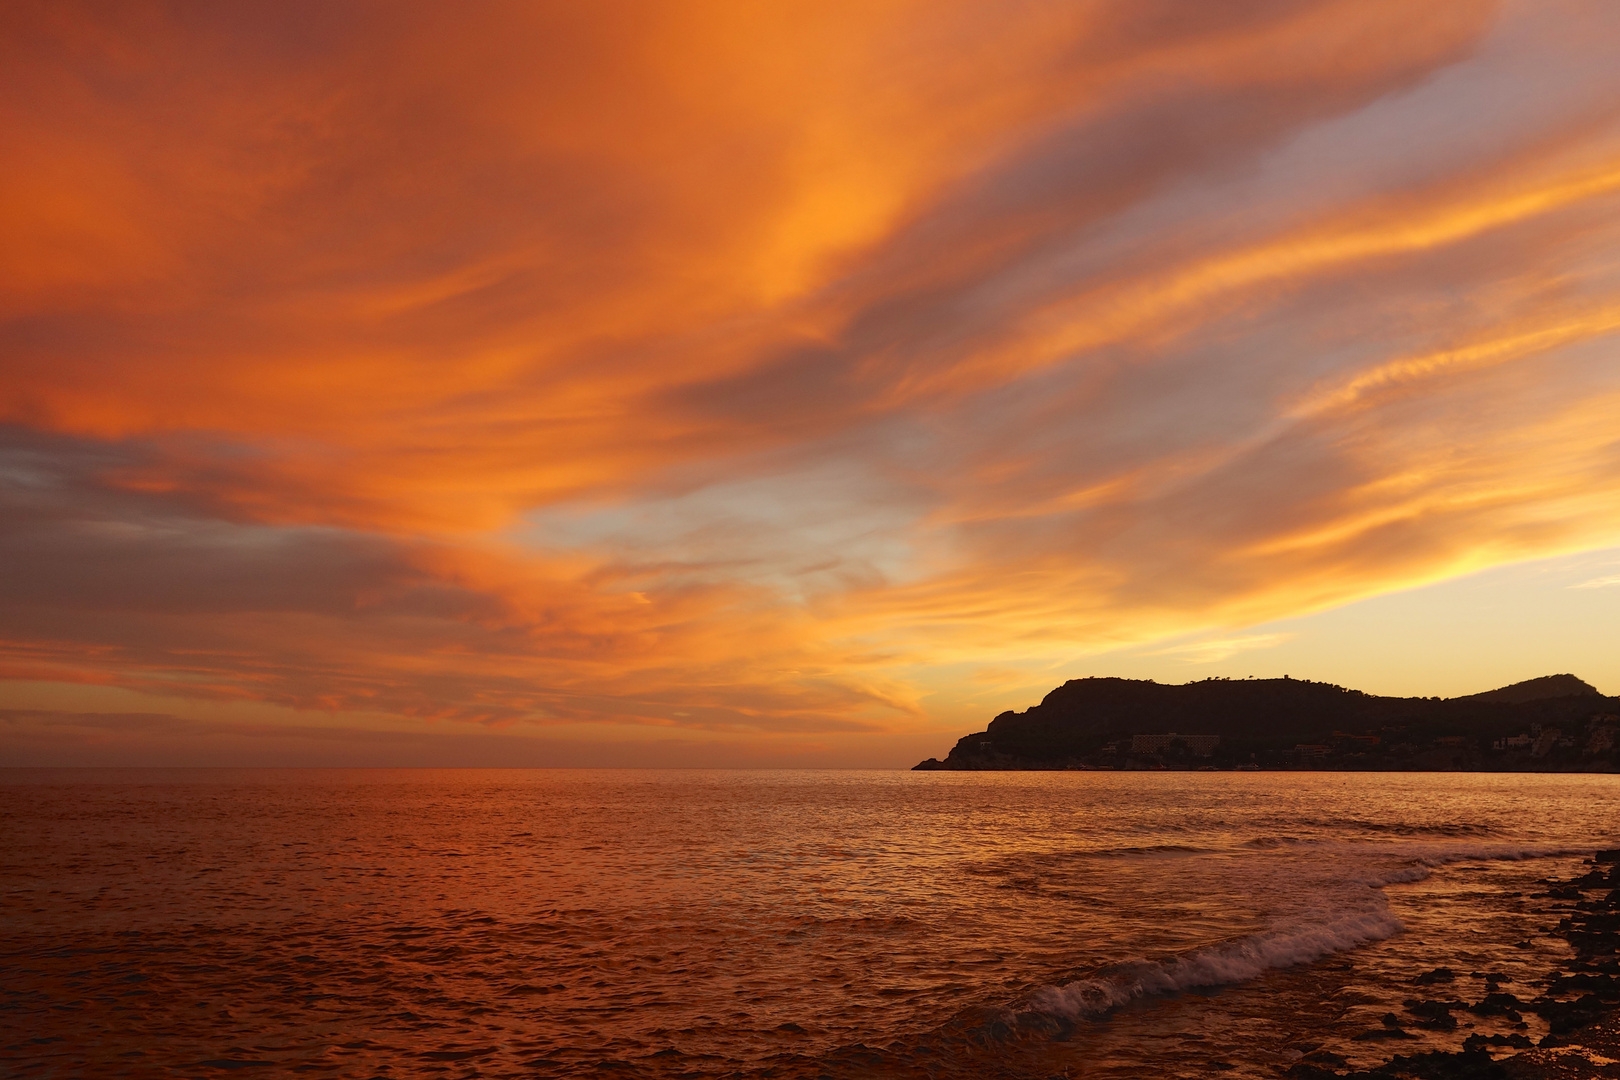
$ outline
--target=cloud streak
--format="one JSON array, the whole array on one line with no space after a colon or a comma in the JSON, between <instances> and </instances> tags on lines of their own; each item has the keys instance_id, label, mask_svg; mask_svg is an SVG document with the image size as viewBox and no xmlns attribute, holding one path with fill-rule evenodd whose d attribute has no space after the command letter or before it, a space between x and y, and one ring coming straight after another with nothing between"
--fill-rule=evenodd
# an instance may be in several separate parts
<instances>
[{"instance_id":1,"label":"cloud streak","mask_svg":"<svg viewBox=\"0 0 1620 1080\"><path fill-rule=\"evenodd\" d=\"M1398 3L989 5L647 5L636 20L534 5L172 8L16 7L5 14L0 106L12 147L0 207L0 678L409 720L714 732L727 738L888 739L983 707L973 671L1052 672L1074 657L1200 633L1206 662L1261 644L1241 628L1496 565L1620 543L1620 377L1611 361L1620 321L1620 81L1608 52L1620 15L1588 3Z\"/></svg>"},{"instance_id":2,"label":"cloud streak","mask_svg":"<svg viewBox=\"0 0 1620 1080\"><path fill-rule=\"evenodd\" d=\"M1203 641L1156 651L1156 655L1174 655L1192 663L1217 663L1244 652L1275 647L1289 641L1294 636L1289 634L1260 634Z\"/></svg>"},{"instance_id":3,"label":"cloud streak","mask_svg":"<svg viewBox=\"0 0 1620 1080\"><path fill-rule=\"evenodd\" d=\"M1599 589L1620 586L1620 575L1609 575L1588 580L1568 587L1583 589Z\"/></svg>"}]
</instances>

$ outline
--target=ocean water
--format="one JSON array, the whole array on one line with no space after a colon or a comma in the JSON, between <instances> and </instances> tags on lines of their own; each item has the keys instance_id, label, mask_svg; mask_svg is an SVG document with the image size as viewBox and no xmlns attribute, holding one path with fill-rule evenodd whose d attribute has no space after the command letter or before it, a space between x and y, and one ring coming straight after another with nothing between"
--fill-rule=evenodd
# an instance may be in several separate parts
<instances>
[{"instance_id":1,"label":"ocean water","mask_svg":"<svg viewBox=\"0 0 1620 1080\"><path fill-rule=\"evenodd\" d=\"M1365 1064L1388 1056L1390 1045L1358 1038L1412 994L1415 976L1445 964L1460 973L1455 993L1482 993L1484 974L1526 986L1562 955L1537 880L1570 871L1594 848L1620 846L1620 777L1480 774L233 770L7 770L0 773L0 1067L12 1076L108 1076L1009 1077L1268 1076L1317 1047ZM1505 1019L1474 1019L1480 1033L1511 1030ZM1419 1032L1402 1053L1454 1035Z\"/></svg>"}]
</instances>

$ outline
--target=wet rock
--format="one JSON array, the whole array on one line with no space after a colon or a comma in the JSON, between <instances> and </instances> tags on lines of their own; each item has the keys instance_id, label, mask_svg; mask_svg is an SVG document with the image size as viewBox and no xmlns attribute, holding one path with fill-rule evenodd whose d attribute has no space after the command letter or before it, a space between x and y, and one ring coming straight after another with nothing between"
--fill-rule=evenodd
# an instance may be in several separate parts
<instances>
[{"instance_id":1,"label":"wet rock","mask_svg":"<svg viewBox=\"0 0 1620 1080\"><path fill-rule=\"evenodd\" d=\"M1453 982L1456 978L1456 972L1451 968L1442 966L1418 976L1415 981L1419 985L1427 985L1444 982Z\"/></svg>"},{"instance_id":2,"label":"wet rock","mask_svg":"<svg viewBox=\"0 0 1620 1080\"><path fill-rule=\"evenodd\" d=\"M1549 993L1557 995L1585 992L1595 996L1604 1001L1620 1001L1620 977L1606 974L1581 972L1574 974L1561 976L1553 981L1549 987Z\"/></svg>"},{"instance_id":3,"label":"wet rock","mask_svg":"<svg viewBox=\"0 0 1620 1080\"><path fill-rule=\"evenodd\" d=\"M1504 1016L1516 1022L1522 1019L1521 1013L1531 1007L1510 993L1494 992L1488 994L1480 1001L1468 1007L1469 1012L1478 1016Z\"/></svg>"},{"instance_id":4,"label":"wet rock","mask_svg":"<svg viewBox=\"0 0 1620 1080\"><path fill-rule=\"evenodd\" d=\"M1319 1049L1305 1056L1300 1064L1305 1064L1335 1068L1344 1067L1349 1064L1348 1059L1343 1056L1324 1049Z\"/></svg>"},{"instance_id":5,"label":"wet rock","mask_svg":"<svg viewBox=\"0 0 1620 1080\"><path fill-rule=\"evenodd\" d=\"M1538 1001L1533 1007L1535 1012L1548 1022L1550 1033L1555 1036L1564 1035L1593 1023L1607 1015L1611 1010L1600 997L1592 993L1572 1002L1567 1002L1545 999Z\"/></svg>"},{"instance_id":6,"label":"wet rock","mask_svg":"<svg viewBox=\"0 0 1620 1080\"><path fill-rule=\"evenodd\" d=\"M1348 1065L1348 1059L1340 1055L1324 1050L1318 1050L1306 1056L1287 1070L1284 1075L1294 1080L1326 1080L1340 1076L1334 1070Z\"/></svg>"},{"instance_id":7,"label":"wet rock","mask_svg":"<svg viewBox=\"0 0 1620 1080\"><path fill-rule=\"evenodd\" d=\"M1523 1013L1533 1012L1545 1019L1551 1032L1536 1045L1525 1033L1469 1034L1458 1053L1440 1052L1392 1057L1388 1062L1364 1071L1329 1071L1328 1062L1303 1061L1288 1073L1292 1080L1369 1080L1398 1077L1413 1080L1460 1078L1467 1080L1555 1080L1620 1075L1620 1068L1598 1063L1620 1055L1620 886L1620 848L1601 853L1593 868L1571 881L1545 881L1548 891L1542 895L1575 903L1555 909L1564 916L1552 932L1565 939L1576 953L1542 982L1548 989L1532 1003L1499 989L1514 979L1499 971L1472 974L1485 980L1486 996L1470 1006L1458 1001L1408 999L1404 1004L1416 1026L1449 1031L1458 1025L1452 1013L1463 1010L1480 1017L1502 1017L1524 1029ZM1394 1014L1387 1014L1385 1031L1364 1032L1357 1040L1413 1038ZM1422 986L1453 982L1441 968L1413 980ZM1499 1062L1492 1060L1491 1052L1511 1052Z\"/></svg>"},{"instance_id":8,"label":"wet rock","mask_svg":"<svg viewBox=\"0 0 1620 1080\"><path fill-rule=\"evenodd\" d=\"M1407 1080L1507 1080L1509 1073L1482 1049L1457 1052L1436 1052L1406 1056L1397 1055L1387 1063L1369 1070L1339 1074L1342 1080L1380 1080L1397 1077Z\"/></svg>"},{"instance_id":9,"label":"wet rock","mask_svg":"<svg viewBox=\"0 0 1620 1080\"><path fill-rule=\"evenodd\" d=\"M1514 1033L1506 1035L1496 1034L1487 1035L1473 1034L1464 1040L1464 1050L1479 1050L1486 1046L1525 1049L1531 1048L1535 1045L1533 1041L1523 1034Z\"/></svg>"},{"instance_id":10,"label":"wet rock","mask_svg":"<svg viewBox=\"0 0 1620 1080\"><path fill-rule=\"evenodd\" d=\"M1418 1026L1434 1030L1454 1030L1457 1026L1457 1021L1451 1014L1453 1009L1464 1009L1467 1005L1458 1001L1420 1000L1408 1000L1405 1004L1408 1012L1417 1020Z\"/></svg>"},{"instance_id":11,"label":"wet rock","mask_svg":"<svg viewBox=\"0 0 1620 1080\"><path fill-rule=\"evenodd\" d=\"M1566 892L1573 891L1577 892L1611 887L1611 873L1595 868L1561 889Z\"/></svg>"}]
</instances>

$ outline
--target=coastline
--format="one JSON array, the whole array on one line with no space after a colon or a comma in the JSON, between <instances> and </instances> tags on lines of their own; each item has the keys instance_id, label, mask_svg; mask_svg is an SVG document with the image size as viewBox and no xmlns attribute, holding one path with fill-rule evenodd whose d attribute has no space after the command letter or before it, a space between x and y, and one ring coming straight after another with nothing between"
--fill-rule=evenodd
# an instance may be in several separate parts
<instances>
[{"instance_id":1,"label":"coastline","mask_svg":"<svg viewBox=\"0 0 1620 1080\"><path fill-rule=\"evenodd\" d=\"M1458 939L1446 920L1330 950L1314 960L1166 991L1148 987L1079 1014L1042 1006L1039 992L1007 1007L972 1007L937 1029L884 1045L851 1044L806 1057L787 1055L762 1068L737 1074L760 1080L822 1080L878 1076L939 1080L1026 1080L1030 1077L1091 1076L1101 1080L1133 1080L1141 1075L1123 1050L1145 1038L1185 1039L1187 1050L1166 1075L1311 1080L1583 1080L1620 1077L1620 849L1560 859L1562 867L1484 886L1494 893L1523 898L1519 931L1539 940L1519 942L1522 952L1499 970L1476 960L1481 945ZM1408 963L1409 950L1369 956L1413 936L1433 942L1436 925L1447 929L1446 967L1410 966L1390 982L1391 966ZM1254 1031L1246 1053L1211 1046L1207 1003L1215 1003L1222 1027L1246 1026ZM1437 873L1410 883L1464 894L1474 886L1462 873ZM1402 920L1435 902L1432 895L1407 897ZM1375 1007L1358 992L1374 979L1384 1001Z\"/></svg>"},{"instance_id":2,"label":"coastline","mask_svg":"<svg viewBox=\"0 0 1620 1080\"><path fill-rule=\"evenodd\" d=\"M1330 684L1290 679L1252 680L1211 679L1179 685L1096 676L1068 681L1022 712L1002 712L981 731L962 736L943 758L929 758L913 766L915 771L1084 770L1611 773L1620 771L1620 703L1572 675L1556 675L1453 699L1382 697Z\"/></svg>"},{"instance_id":3,"label":"coastline","mask_svg":"<svg viewBox=\"0 0 1620 1080\"><path fill-rule=\"evenodd\" d=\"M1487 973L1484 994L1471 1002L1452 992L1460 974L1444 967L1417 976L1403 1013L1384 1016L1385 1032L1369 1031L1367 1035L1398 1039L1407 1037L1409 1027L1456 1032L1457 1048L1406 1055L1396 1054L1367 1069L1347 1069L1344 1057L1321 1049L1306 1054L1283 1074L1292 1080L1385 1080L1402 1077L1423 1080L1570 1080L1620 1076L1620 849L1607 849L1586 860L1584 872L1565 880L1543 879L1546 890L1535 897L1545 902L1543 918L1556 921L1547 931L1568 943L1571 954L1532 985L1507 987ZM1517 1019L1531 1013L1546 1023L1549 1033L1535 1041L1523 1034L1462 1034L1457 1020L1471 1016Z\"/></svg>"}]
</instances>

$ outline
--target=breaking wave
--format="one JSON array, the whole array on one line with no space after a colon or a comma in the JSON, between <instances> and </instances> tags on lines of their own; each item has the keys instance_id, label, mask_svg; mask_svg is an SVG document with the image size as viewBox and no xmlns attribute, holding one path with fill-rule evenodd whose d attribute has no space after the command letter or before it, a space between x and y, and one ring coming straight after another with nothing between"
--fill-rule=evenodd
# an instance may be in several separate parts
<instances>
[{"instance_id":1,"label":"breaking wave","mask_svg":"<svg viewBox=\"0 0 1620 1080\"><path fill-rule=\"evenodd\" d=\"M1095 1018L1138 999L1248 981L1270 970L1293 967L1402 933L1404 925L1390 910L1381 891L1385 885L1421 881L1440 866L1463 861L1513 861L1578 853L1578 849L1535 845L1483 848L1404 851L1402 863L1341 884L1356 891L1337 906L1282 921L1267 930L1197 948L1163 960L1138 960L1111 965L1078 979L1039 988L1025 997L1024 1009L1068 1020Z\"/></svg>"},{"instance_id":2,"label":"breaking wave","mask_svg":"<svg viewBox=\"0 0 1620 1080\"><path fill-rule=\"evenodd\" d=\"M1163 961L1142 961L1112 966L1093 976L1058 985L1043 987L1029 995L1027 1003L1032 1010L1071 1019L1091 1018L1140 998L1244 981L1270 970L1310 962L1333 953L1392 936L1405 927L1386 907L1376 907L1319 923L1305 922L1218 944Z\"/></svg>"}]
</instances>

